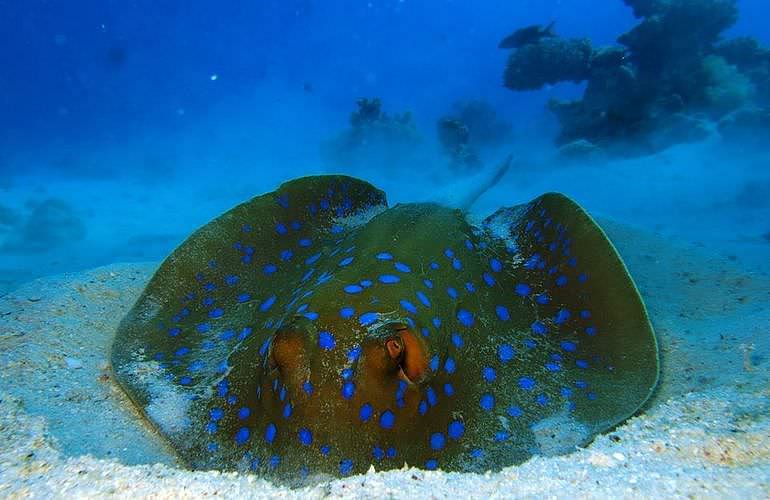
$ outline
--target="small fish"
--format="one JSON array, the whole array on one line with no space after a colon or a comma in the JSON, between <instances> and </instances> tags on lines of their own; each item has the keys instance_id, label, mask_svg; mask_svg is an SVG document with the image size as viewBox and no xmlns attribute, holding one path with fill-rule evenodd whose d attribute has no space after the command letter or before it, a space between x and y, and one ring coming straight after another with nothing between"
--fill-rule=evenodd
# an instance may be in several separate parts
<instances>
[{"instance_id":1,"label":"small fish","mask_svg":"<svg viewBox=\"0 0 770 500\"><path fill-rule=\"evenodd\" d=\"M307 81L306 80L303 84L303 91L306 93L311 94L314 92L314 88L311 82Z\"/></svg>"},{"instance_id":2,"label":"small fish","mask_svg":"<svg viewBox=\"0 0 770 500\"><path fill-rule=\"evenodd\" d=\"M553 21L545 27L541 25L532 25L517 30L500 41L497 48L506 49L516 49L530 44L534 44L545 38L551 38L556 36L553 30L556 21Z\"/></svg>"},{"instance_id":3,"label":"small fish","mask_svg":"<svg viewBox=\"0 0 770 500\"><path fill-rule=\"evenodd\" d=\"M236 207L196 231L164 261L118 329L110 357L116 380L152 425L191 468L248 471L286 482L311 480L320 476L341 476L408 465L452 471L493 471L525 460L532 455L566 452L633 414L649 397L658 380L658 348L644 305L619 255L597 224L578 205L561 194L547 193L528 203L500 209L480 223L471 224L462 210L432 203L407 203L388 208L384 193L364 181L344 176L319 176L296 179ZM492 186L508 167L508 160L487 183ZM463 204L467 207L478 197L474 191Z\"/></svg>"}]
</instances>

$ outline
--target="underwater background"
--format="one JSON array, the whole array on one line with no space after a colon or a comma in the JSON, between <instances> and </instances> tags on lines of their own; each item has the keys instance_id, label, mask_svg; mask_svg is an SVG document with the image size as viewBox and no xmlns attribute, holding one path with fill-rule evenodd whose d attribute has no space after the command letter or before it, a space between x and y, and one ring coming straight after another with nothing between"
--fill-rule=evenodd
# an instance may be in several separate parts
<instances>
[{"instance_id":1,"label":"underwater background","mask_svg":"<svg viewBox=\"0 0 770 500\"><path fill-rule=\"evenodd\" d=\"M770 186L770 4L765 0L521 0L516 2L443 0L272 0L223 2L124 0L0 0L0 327L0 497L107 496L197 497L201 496L432 497L770 497ZM128 314L163 259L198 228L237 205L295 178L319 174L346 174L366 181L387 193L388 206L429 200L458 208L481 187L489 186L470 208L467 219L475 224L501 207L518 206L549 192L565 193L594 217L622 258L649 314L660 360L658 385L639 413L565 456L536 456L519 465L484 473L403 468L317 482L292 490L258 475L188 470L121 391L110 356L119 321ZM509 155L514 159L502 178L489 182Z\"/></svg>"},{"instance_id":2,"label":"underwater background","mask_svg":"<svg viewBox=\"0 0 770 500\"><path fill-rule=\"evenodd\" d=\"M161 259L195 228L231 206L291 178L316 173L345 173L364 178L388 192L391 202L453 197L510 152L522 161L502 182L493 201L479 203L481 211L531 198L547 189L571 194L588 208L652 229L710 244L729 252L735 241L748 239L767 251L768 179L766 148L727 141L716 125L729 112L749 106L767 106L767 92L752 81L751 97L740 96L725 110L709 115L695 105L686 112L703 115L705 133L695 139L676 137L658 147L635 149L633 138L616 146L609 160L588 155L567 158L559 154L560 123L548 107L549 100L581 99L586 81L535 85L538 89L519 91L502 85L510 50L497 49L498 41L519 27L555 22L554 32L564 39L590 38L594 47L620 46L615 40L640 22L622 0L578 0L513 2L405 1L344 2L340 1L182 2L6 2L2 4L0 104L4 125L0 140L0 291L34 277L114 262ZM360 98L380 98L383 112L395 117L410 112L408 127L348 139L350 116ZM715 40L751 36L764 48L770 45L767 4L761 0L739 0L735 18ZM440 137L438 121L463 113L472 123L471 143L478 162L458 167ZM768 138L768 119L752 121L747 135ZM688 26L673 27L681 35Z\"/></svg>"}]
</instances>

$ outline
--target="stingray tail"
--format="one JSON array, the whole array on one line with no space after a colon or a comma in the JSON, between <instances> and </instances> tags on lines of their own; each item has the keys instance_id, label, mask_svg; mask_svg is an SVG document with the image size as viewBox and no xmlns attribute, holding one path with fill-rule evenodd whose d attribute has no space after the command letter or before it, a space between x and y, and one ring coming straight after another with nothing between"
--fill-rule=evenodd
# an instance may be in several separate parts
<instances>
[{"instance_id":1,"label":"stingray tail","mask_svg":"<svg viewBox=\"0 0 770 500\"><path fill-rule=\"evenodd\" d=\"M508 155L503 162L496 167L492 173L492 175L479 184L476 188L469 192L465 199L459 203L459 208L464 212L468 212L470 209L481 196L499 183L499 182L509 170L513 160L513 155Z\"/></svg>"}]
</instances>

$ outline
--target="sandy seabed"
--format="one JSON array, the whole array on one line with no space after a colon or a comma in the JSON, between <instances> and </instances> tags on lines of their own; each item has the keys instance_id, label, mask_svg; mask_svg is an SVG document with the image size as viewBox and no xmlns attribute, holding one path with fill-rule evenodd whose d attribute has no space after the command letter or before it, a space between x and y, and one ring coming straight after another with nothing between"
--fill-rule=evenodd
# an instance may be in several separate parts
<instances>
[{"instance_id":1,"label":"sandy seabed","mask_svg":"<svg viewBox=\"0 0 770 500\"><path fill-rule=\"evenodd\" d=\"M222 497L457 497L588 497L699 497L770 498L770 275L743 270L740 264L697 248L607 220L599 220L626 261L646 301L662 349L663 370L659 389L644 410L611 432L598 436L590 446L561 457L535 457L522 465L484 474L429 472L413 468L366 474L320 483L300 489L288 489L247 474L184 471L158 437L149 430L111 379L107 354L117 324L133 303L158 264L116 264L89 271L36 279L0 299L0 498L100 497L106 496L163 498Z\"/></svg>"}]
</instances>

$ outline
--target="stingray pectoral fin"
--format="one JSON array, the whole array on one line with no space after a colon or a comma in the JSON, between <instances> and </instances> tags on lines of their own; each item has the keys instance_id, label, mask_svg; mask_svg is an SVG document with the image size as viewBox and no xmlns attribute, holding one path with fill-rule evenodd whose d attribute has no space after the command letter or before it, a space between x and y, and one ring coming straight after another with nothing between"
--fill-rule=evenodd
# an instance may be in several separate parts
<instances>
[{"instance_id":1,"label":"stingray pectoral fin","mask_svg":"<svg viewBox=\"0 0 770 500\"><path fill-rule=\"evenodd\" d=\"M111 362L117 380L148 418L172 443L186 461L195 464L207 439L205 425L195 421L215 406L211 394L226 387L243 390L253 396L264 366L268 368L267 356L273 334L288 311L296 310L300 305L293 293L304 283L331 279L316 272L315 265L349 228L386 208L385 194L364 181L344 176L333 175L300 178L283 184L275 191L254 198L233 208L194 232L161 265L134 306L118 327L112 347ZM288 332L279 338L274 364L293 377L304 367L307 348ZM221 442L223 450L232 445L230 440ZM254 401L243 401L255 407Z\"/></svg>"},{"instance_id":2,"label":"stingray pectoral fin","mask_svg":"<svg viewBox=\"0 0 770 500\"><path fill-rule=\"evenodd\" d=\"M485 221L487 228L493 232L509 231L511 243L520 259L517 272L518 292L531 302L535 317L531 327L534 339L550 351L549 358L542 360L546 367L543 380L551 380L550 397L568 397L570 409L565 422L576 420L584 427L587 436L607 429L633 414L647 401L657 384L659 371L659 354L655 335L639 292L618 252L599 225L576 203L562 194L548 193L525 205L500 210Z\"/></svg>"},{"instance_id":3,"label":"stingray pectoral fin","mask_svg":"<svg viewBox=\"0 0 770 500\"><path fill-rule=\"evenodd\" d=\"M576 322L572 324L576 334L578 347L573 356L575 360L575 376L594 389L596 398L577 399L574 415L583 422L597 428L605 428L623 420L638 410L652 394L659 378L659 357L657 341L645 306L638 290L620 255L606 234L591 216L576 203L562 194L548 193L535 200L555 224L561 223L565 233L567 245L556 249L568 269L573 269L573 283L561 284L560 279L563 274L551 277L554 283L554 298L559 297ZM551 248L542 248L547 253Z\"/></svg>"}]
</instances>

